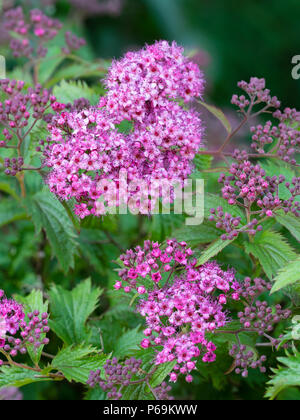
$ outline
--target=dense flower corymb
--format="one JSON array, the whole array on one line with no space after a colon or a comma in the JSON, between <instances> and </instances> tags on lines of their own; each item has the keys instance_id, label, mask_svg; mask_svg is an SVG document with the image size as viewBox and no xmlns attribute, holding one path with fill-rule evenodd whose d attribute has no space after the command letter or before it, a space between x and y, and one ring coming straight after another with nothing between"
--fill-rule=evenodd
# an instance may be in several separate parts
<instances>
[{"instance_id":1,"label":"dense flower corymb","mask_svg":"<svg viewBox=\"0 0 300 420\"><path fill-rule=\"evenodd\" d=\"M183 185L193 169L192 160L203 145L203 126L198 114L192 110L186 110L169 98L183 96L183 90L192 92L191 96L200 96L203 83L200 70L196 71L197 66L183 57L181 49L174 44L170 47L168 43L162 42L148 47L137 54L142 56L146 63L150 62L162 71L168 68L172 77L173 92L169 92L166 81L159 86L154 96L140 98L138 107L141 112L129 104L130 115L119 109L112 110L111 96L116 96L116 104L121 104L120 94L116 90L117 84L106 82L109 89L106 97L101 100L100 108L90 107L80 112L65 112L50 121L48 128L51 134L45 149L45 164L52 169L48 179L49 188L60 198L65 199L75 198L77 202L75 209L76 214L82 218L91 214L96 215L104 214L109 207L118 207L121 203L126 205L135 194L140 194L134 205L140 213L147 214L154 208L158 199L164 195L157 182L163 180L171 190L168 199L171 203L174 198L174 185ZM132 130L128 133L120 133L117 125L125 119L133 120ZM126 198L120 191L120 170L127 171ZM123 87L127 86L129 97L136 103L130 77L123 80ZM152 77L142 77L144 85L151 90L158 81L154 82L155 77L151 71ZM107 195L108 184L104 186L103 181L113 181L117 191L111 188L112 195ZM114 67L120 65L115 63L110 71L114 73ZM167 51L164 59L162 52ZM149 72L146 64L145 71Z\"/></svg>"},{"instance_id":2,"label":"dense flower corymb","mask_svg":"<svg viewBox=\"0 0 300 420\"><path fill-rule=\"evenodd\" d=\"M183 49L174 42L170 46L167 41L160 41L137 52L128 52L122 60L114 62L105 81L108 92L104 102L107 106L110 113L120 120L126 119L143 122L149 113L162 106L165 98L182 98L187 102L194 97L198 97L203 94L204 86L204 81L203 76L197 65L183 56Z\"/></svg>"},{"instance_id":3,"label":"dense flower corymb","mask_svg":"<svg viewBox=\"0 0 300 420\"><path fill-rule=\"evenodd\" d=\"M168 240L165 249L157 243L146 241L144 248L138 247L134 250L129 250L121 258L126 268L120 271L121 280L114 285L116 289L124 288L125 293L135 288L141 295L147 295L138 304L137 310L146 320L147 327L144 332L146 338L141 343L142 347L162 346L163 350L157 352L155 363L160 364L170 361L177 361L170 377L171 381L176 381L179 373L185 374L188 382L193 380L190 372L196 368L196 361L200 356L204 362L214 362L216 346L206 338L206 333L225 326L228 320L224 307L230 297L238 301L240 286L235 277L234 270L223 271L217 263L210 262L199 267L195 266L197 261L193 256L193 251L183 242L179 243L175 240ZM150 279L153 286L147 288Z\"/></svg>"},{"instance_id":4,"label":"dense flower corymb","mask_svg":"<svg viewBox=\"0 0 300 420\"><path fill-rule=\"evenodd\" d=\"M6 340L6 334L8 333L14 335L19 331L21 321L23 321L25 316L22 306L16 302L8 299L4 297L4 292L0 289L0 347L4 347Z\"/></svg>"},{"instance_id":5,"label":"dense flower corymb","mask_svg":"<svg viewBox=\"0 0 300 420\"><path fill-rule=\"evenodd\" d=\"M49 339L44 336L49 332L48 321L49 314L45 313L41 314L36 310L33 312L27 314L28 321L25 320L25 313L22 305L11 299L7 299L4 295L4 291L0 290L0 347L8 354L12 357L27 353L27 345L33 345L36 350L40 347L49 343ZM0 366L3 364L2 360L0 360ZM20 338L16 338L17 332Z\"/></svg>"}]
</instances>

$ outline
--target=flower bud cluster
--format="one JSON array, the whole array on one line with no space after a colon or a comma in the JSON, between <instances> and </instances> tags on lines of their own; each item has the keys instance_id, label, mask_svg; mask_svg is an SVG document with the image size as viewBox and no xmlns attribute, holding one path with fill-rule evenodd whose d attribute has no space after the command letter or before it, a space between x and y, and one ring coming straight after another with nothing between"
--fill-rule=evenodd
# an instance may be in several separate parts
<instances>
[{"instance_id":1,"label":"flower bud cluster","mask_svg":"<svg viewBox=\"0 0 300 420\"><path fill-rule=\"evenodd\" d=\"M279 109L272 115L279 120L278 126L274 125L269 120L264 126L260 124L257 126L251 127L252 137L252 142L251 147L260 154L266 154L266 145L273 145L272 154L282 160L293 165L298 165L294 155L299 152L300 140L300 133L299 129L300 123L300 112L298 112L294 109L286 108L282 113Z\"/></svg>"},{"instance_id":2,"label":"flower bud cluster","mask_svg":"<svg viewBox=\"0 0 300 420\"><path fill-rule=\"evenodd\" d=\"M7 99L0 103L0 123L5 127L2 131L5 140L0 140L0 147L6 147L9 141L15 137L20 142L20 134L24 128L29 127L29 120L33 119L35 122L42 119L46 111L50 108L51 104L55 103L56 99L48 90L42 88L42 86L38 84L33 88L29 87L24 93L24 82L14 80L4 79L0 81L0 90L6 95Z\"/></svg>"},{"instance_id":3,"label":"flower bud cluster","mask_svg":"<svg viewBox=\"0 0 300 420\"><path fill-rule=\"evenodd\" d=\"M112 360L107 360L102 370L91 371L87 384L93 388L99 385L102 390L106 392L108 399L117 400L122 399L122 391L123 387L127 387L139 383L147 382L151 375L143 372L141 368L142 364L142 360L132 357L122 362L118 362L118 359L114 357ZM153 390L154 395L156 399L161 400L173 399L167 393L172 389L165 382ZM145 376L141 378L142 374Z\"/></svg>"},{"instance_id":4,"label":"flower bud cluster","mask_svg":"<svg viewBox=\"0 0 300 420\"><path fill-rule=\"evenodd\" d=\"M11 37L10 46L13 52L14 57L25 57L32 59L35 57L41 58L46 56L48 51L47 42L55 38L62 27L61 22L56 19L51 18L45 15L41 10L37 9L31 10L28 19L25 15L22 7L16 7L18 8L6 10L4 17L4 29L10 33ZM68 32L65 34L66 46L62 48L62 52L67 54L78 49L83 45L85 45L85 41Z\"/></svg>"},{"instance_id":5,"label":"flower bud cluster","mask_svg":"<svg viewBox=\"0 0 300 420\"><path fill-rule=\"evenodd\" d=\"M243 90L244 90L247 96L243 95L239 96L237 95L233 95L231 103L237 106L243 114L247 114L247 110L251 111L253 107L260 104L264 105L263 112L270 108L280 108L280 103L275 95L273 98L270 94L270 90L266 88L266 84L265 79L260 79L252 76L249 83L242 81L238 83L238 87Z\"/></svg>"},{"instance_id":6,"label":"flower bud cluster","mask_svg":"<svg viewBox=\"0 0 300 420\"><path fill-rule=\"evenodd\" d=\"M285 320L291 317L292 312L288 309L284 309L279 304L274 307L270 306L267 301L262 301L258 299L263 293L271 290L272 284L260 278L256 278L252 281L248 276L244 281L239 290L241 300L244 304L244 309L238 313L238 318L241 324L241 331L258 334L259 336L268 340L267 343L262 343L262 345L271 346L275 348L280 344L281 340L273 337L269 335L274 331L276 325ZM249 369L255 369L259 368L262 373L266 373L266 369L262 364L267 361L266 355L258 356L257 352L241 344L238 339L238 344L233 346L229 353L235 360L235 372L247 378Z\"/></svg>"},{"instance_id":7,"label":"flower bud cluster","mask_svg":"<svg viewBox=\"0 0 300 420\"><path fill-rule=\"evenodd\" d=\"M241 217L234 217L229 213L225 212L221 206L216 209L212 208L210 211L211 215L209 218L210 221L216 221L216 228L224 230L227 232L221 236L221 240L232 240L237 237L240 233L242 231L249 234L254 236L257 232L262 231L262 226L258 224L258 220L254 218L251 222L244 226L242 226Z\"/></svg>"},{"instance_id":8,"label":"flower bud cluster","mask_svg":"<svg viewBox=\"0 0 300 420\"><path fill-rule=\"evenodd\" d=\"M232 239L237 236L237 233L243 231L255 236L257 231L261 231L260 220L266 217L274 217L276 211L283 210L286 214L290 212L298 218L300 213L300 204L296 197L300 194L300 183L299 178L294 177L291 183L287 183L285 177L282 175L270 177L266 175L265 170L258 164L252 164L249 160L232 164L229 170L230 174L228 177L223 172L219 178L219 183L224 185L222 189L222 197L227 200L229 205L238 205L245 209L248 209L250 216L255 215L255 218L246 225L237 229L239 220L228 214L224 214L220 207L217 211L213 208L211 219L217 221L217 225L226 231L226 238L224 234L224 239ZM290 193L290 197L286 199L279 198L279 187L284 184Z\"/></svg>"}]
</instances>

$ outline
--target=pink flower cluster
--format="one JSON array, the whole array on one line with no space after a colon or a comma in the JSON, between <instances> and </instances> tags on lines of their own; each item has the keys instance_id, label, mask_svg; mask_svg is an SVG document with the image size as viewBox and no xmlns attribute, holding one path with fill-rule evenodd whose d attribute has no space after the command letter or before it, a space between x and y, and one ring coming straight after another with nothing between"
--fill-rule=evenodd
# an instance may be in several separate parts
<instances>
[{"instance_id":1,"label":"pink flower cluster","mask_svg":"<svg viewBox=\"0 0 300 420\"><path fill-rule=\"evenodd\" d=\"M62 199L76 198L76 214L82 218L90 214L97 215L104 214L108 206L119 206L121 202L126 204L134 194L140 194L135 204L140 213L148 214L157 201L163 194L159 188L152 188L153 181L163 179L172 187L175 182L183 184L192 171L192 161L202 145L203 131L201 120L195 111L185 110L175 102L167 99L183 96L186 101L193 97L202 93L203 80L199 69L182 56L182 49L173 44L169 46L167 42L163 41L136 53L130 53L122 60L113 64L106 83L109 90L106 97L101 99L99 108L91 108L78 112L65 112L52 120L48 127L51 134L49 143L45 150L45 164L52 169L48 181L51 190ZM126 197L120 190L120 170L126 171L128 186L130 182L134 184ZM118 124L125 119L133 120L133 131L120 134ZM112 195L106 194L110 181L114 181L117 191L112 188ZM134 57L139 58L137 67L134 66ZM120 76L119 82L113 78L117 72ZM146 189L141 186L142 182L146 183ZM118 73L119 66L124 70Z\"/></svg>"},{"instance_id":2,"label":"pink flower cluster","mask_svg":"<svg viewBox=\"0 0 300 420\"><path fill-rule=\"evenodd\" d=\"M146 240L143 247L138 246L133 250L127 250L125 254L121 255L120 259L126 268L119 271L119 275L123 281L117 281L114 287L118 290L121 289L128 293L135 289L140 294L144 294L147 292L143 279L151 277L151 283L157 290L163 279L163 275L167 273L168 276L173 274L176 267L185 266L189 264L196 264L196 260L193 256L193 252L184 241L179 243L175 240L168 240L166 249L164 251L159 243Z\"/></svg>"},{"instance_id":3,"label":"pink flower cluster","mask_svg":"<svg viewBox=\"0 0 300 420\"><path fill-rule=\"evenodd\" d=\"M30 11L30 15L28 19L25 16L22 7L18 7L14 9L9 9L5 14L4 19L4 29L10 32L12 36L10 45L15 57L23 57L32 58L35 52L38 57L45 57L48 50L45 43L55 38L62 27L62 24L56 19L49 18L40 9L34 9ZM84 41L74 36L76 35L67 34L66 39L68 48L63 50L63 52L69 51L71 46L75 50L84 45Z\"/></svg>"},{"instance_id":4,"label":"pink flower cluster","mask_svg":"<svg viewBox=\"0 0 300 420\"><path fill-rule=\"evenodd\" d=\"M14 336L18 331L20 327L20 323L24 320L25 314L24 314L22 306L16 302L8 299L4 297L4 291L0 289L0 347L4 347L6 340L6 334L8 333Z\"/></svg>"},{"instance_id":5,"label":"pink flower cluster","mask_svg":"<svg viewBox=\"0 0 300 420\"><path fill-rule=\"evenodd\" d=\"M102 194L106 192L107 186L99 181L108 179L113 180L118 179L120 169L130 165L130 156L129 149L124 136L114 129L114 125L104 111L94 110L85 110L79 113L63 113L48 125L51 135L51 143L44 151L46 165L52 169L47 180L50 190L62 199L67 200L74 197L78 203L75 207L75 213L82 218L91 214L100 215L103 209L97 201ZM112 196L112 202L107 205L115 204Z\"/></svg>"},{"instance_id":6,"label":"pink flower cluster","mask_svg":"<svg viewBox=\"0 0 300 420\"><path fill-rule=\"evenodd\" d=\"M45 337L45 334L49 332L48 321L49 314L45 313L41 314L37 310L27 315L29 321L25 321L25 314L22 305L11 299L7 299L4 295L4 291L0 289L0 347L12 357L16 357L19 353L24 355L27 351L27 346L32 345L36 349L49 343L49 339ZM20 331L20 338L13 337ZM0 360L0 366L4 363Z\"/></svg>"},{"instance_id":7,"label":"pink flower cluster","mask_svg":"<svg viewBox=\"0 0 300 420\"><path fill-rule=\"evenodd\" d=\"M166 106L165 98L183 98L186 102L190 101L193 97L198 97L203 94L204 86L204 80L201 72L196 64L184 57L183 53L183 49L174 42L170 45L167 41L160 41L137 52L128 52L122 60L113 62L105 82L108 92L106 98L102 103L105 103L109 112L120 121L124 119L138 121L144 124L149 115L154 112L158 115Z\"/></svg>"},{"instance_id":8,"label":"pink flower cluster","mask_svg":"<svg viewBox=\"0 0 300 420\"><path fill-rule=\"evenodd\" d=\"M176 382L178 374L185 374L188 382L193 380L191 373L196 367L197 358L202 357L203 362L213 362L216 358L215 354L216 346L206 338L206 333L225 326L227 322L227 315L224 308L229 298L239 300L240 285L235 279L235 274L233 270L223 271L216 262L210 262L196 268L197 260L193 257L193 253L184 242L179 243L175 240L168 240L165 249L159 244L146 241L144 248L138 247L134 250L129 250L121 258L126 268L120 271L121 280L114 285L116 289L124 288L125 293L135 289L141 294L148 294L139 303L137 309L140 314L146 318L147 327L144 332L146 337L141 344L142 348L155 347L164 347L158 351L155 362L157 365L170 361L177 361L169 380Z\"/></svg>"}]
</instances>

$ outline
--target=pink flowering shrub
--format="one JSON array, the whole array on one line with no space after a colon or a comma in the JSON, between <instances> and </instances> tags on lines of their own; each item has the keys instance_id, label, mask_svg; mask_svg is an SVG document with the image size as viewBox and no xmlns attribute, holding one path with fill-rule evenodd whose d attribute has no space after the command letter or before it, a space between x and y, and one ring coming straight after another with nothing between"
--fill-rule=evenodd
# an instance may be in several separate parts
<instances>
[{"instance_id":1,"label":"pink flowering shrub","mask_svg":"<svg viewBox=\"0 0 300 420\"><path fill-rule=\"evenodd\" d=\"M91 108L78 112L62 112L60 116L53 118L48 128L51 135L48 139L48 146L44 149L45 165L52 169L48 179L50 190L63 200L76 199L75 212L81 219L89 215L103 215L109 207L126 204L134 193L140 192L141 197L135 204L141 214L149 214L162 194L159 188L152 188L150 200L147 192L144 197L140 183L144 182L150 191L152 181L163 179L172 187L175 182L184 183L193 170L193 158L203 145L203 132L202 123L197 113L192 110L186 110L170 99L182 98L187 101L202 94L204 82L202 74L196 65L184 58L182 49L174 43L170 47L167 42L162 41L137 53L128 54L122 61L113 63L105 83L108 89L107 96L101 98L99 108ZM121 190L120 172L126 170L127 182L137 183L129 197ZM119 133L117 125L125 119L133 121L133 130L127 134ZM106 194L110 181L115 181L117 190L110 196ZM103 196L103 201L98 200Z\"/></svg>"},{"instance_id":2,"label":"pink flowering shrub","mask_svg":"<svg viewBox=\"0 0 300 420\"><path fill-rule=\"evenodd\" d=\"M267 89L265 79L254 78L237 83L243 94L234 94L231 102L238 110L235 127L221 110L204 102L205 77L196 63L195 51L188 54L176 42L158 41L114 60L85 60L91 51L75 54L86 42L69 31L59 33L63 28L59 21L40 10L20 7L6 11L0 30L11 45L7 78L0 80L0 280L5 293L0 289L0 399L20 399L19 387L45 382L44 387L36 387L44 400L59 394L90 400L151 400L198 399L209 393L224 392L235 399L238 389L261 397L267 387L267 397L284 399L286 389L299 387L299 307L300 175L299 171L300 113L294 108L281 108L280 100ZM123 1L91 2L71 1L73 5L91 15L98 13L119 14ZM215 125L228 133L221 144L205 136L209 126L199 107L205 107L217 121ZM204 204L196 225L190 225L190 204ZM190 188L204 179L204 192ZM245 137L242 146L233 143L237 134ZM181 213L177 206L182 194L184 205ZM10 69L17 61L23 68Z\"/></svg>"},{"instance_id":3,"label":"pink flowering shrub","mask_svg":"<svg viewBox=\"0 0 300 420\"><path fill-rule=\"evenodd\" d=\"M193 378L191 372L196 369L197 359L201 358L203 362L211 363L216 360L215 350L216 346L209 338L211 334L225 327L232 320L227 309L230 300L239 301L242 297L246 302L246 309L238 315L243 328L247 331L252 328L261 335L273 331L273 325L290 316L291 312L282 310L280 306L276 307L276 315L272 316L272 308L268 308L258 300L253 308L253 300L265 290L270 290L272 286L261 279L255 279L253 286L250 278L245 279L244 283L237 282L234 270L223 271L216 262L209 262L199 266L193 252L185 242L178 243L175 239L167 241L166 248L155 242L146 241L143 248L138 246L135 250L130 250L119 258L126 268L118 271L122 281L117 281L114 287L118 290L123 289L127 294L135 289L142 297L137 306L137 310L145 319L147 327L144 331L145 338L141 341L141 347L145 349L150 347L157 348L155 359L156 365L174 361L173 371L169 374L171 382L176 382L179 374L185 374L187 382L191 382ZM252 352L252 357L248 357L248 364L243 363L243 377L248 375L247 366L254 368L261 366L254 361ZM275 345L280 343L276 339L272 339ZM241 369L237 367L237 373L242 373ZM260 322L263 318L264 323Z\"/></svg>"},{"instance_id":4,"label":"pink flowering shrub","mask_svg":"<svg viewBox=\"0 0 300 420\"><path fill-rule=\"evenodd\" d=\"M183 52L183 48L177 46L174 41L171 46L167 41L161 41L140 51L127 53L122 60L113 62L105 82L108 93L106 98L101 102L106 104L108 111L119 121L125 119L137 121L143 124L153 114L158 115L166 108L168 108L166 98L171 99L182 98L185 102L189 102L193 98L202 96L204 89L204 81L203 76L196 64L184 57Z\"/></svg>"}]
</instances>

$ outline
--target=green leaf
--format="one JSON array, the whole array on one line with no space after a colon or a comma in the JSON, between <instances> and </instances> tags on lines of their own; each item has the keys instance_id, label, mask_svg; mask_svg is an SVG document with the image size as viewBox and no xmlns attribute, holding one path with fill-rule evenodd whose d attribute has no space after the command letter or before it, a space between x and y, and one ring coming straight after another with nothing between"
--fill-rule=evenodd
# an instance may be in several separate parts
<instances>
[{"instance_id":1,"label":"green leaf","mask_svg":"<svg viewBox=\"0 0 300 420\"><path fill-rule=\"evenodd\" d=\"M62 80L60 84L56 86L53 91L54 96L56 97L58 101L66 104L68 103L72 103L76 100L83 97L91 102L92 105L96 105L98 101L98 96L85 82L81 81L68 81Z\"/></svg>"},{"instance_id":2,"label":"green leaf","mask_svg":"<svg viewBox=\"0 0 300 420\"><path fill-rule=\"evenodd\" d=\"M287 265L288 262L294 260L297 256L293 249L286 241L279 232L269 231L265 231L260 235L255 237L254 242L250 243L245 243L245 249L248 254L251 254L258 259L265 272L267 276L271 279L276 275L279 269Z\"/></svg>"},{"instance_id":3,"label":"green leaf","mask_svg":"<svg viewBox=\"0 0 300 420\"><path fill-rule=\"evenodd\" d=\"M291 183L293 178L297 176L294 170L289 164L273 159L272 161L270 160L265 161L261 163L261 165L266 172L266 175L272 177L277 174L281 174L285 176L286 181ZM279 185L278 192L279 198L285 200L289 199L291 197L291 193L285 185L285 183ZM300 198L299 196L295 198Z\"/></svg>"},{"instance_id":4,"label":"green leaf","mask_svg":"<svg viewBox=\"0 0 300 420\"><path fill-rule=\"evenodd\" d=\"M274 280L275 283L271 291L271 293L277 292L278 291L285 287L295 283L300 280L300 255L296 260L291 262L286 266L282 269L279 272L277 276Z\"/></svg>"},{"instance_id":5,"label":"green leaf","mask_svg":"<svg viewBox=\"0 0 300 420\"><path fill-rule=\"evenodd\" d=\"M105 391L104 391L98 386L99 387L91 388L85 393L84 400L89 401L100 401L107 400L107 396Z\"/></svg>"},{"instance_id":6,"label":"green leaf","mask_svg":"<svg viewBox=\"0 0 300 420\"><path fill-rule=\"evenodd\" d=\"M208 218L211 214L210 209L215 208L222 207L225 214L226 213L230 213L232 216L241 218L242 223L246 223L247 221L245 213L241 208L235 205L229 205L227 201L223 198L213 194L208 193L206 194L205 195L205 217Z\"/></svg>"},{"instance_id":7,"label":"green leaf","mask_svg":"<svg viewBox=\"0 0 300 420\"><path fill-rule=\"evenodd\" d=\"M97 349L90 346L85 347L81 346L70 346L61 350L53 360L51 366L52 368L62 372L68 381L73 381L82 383L86 383L92 370L96 370L102 367L105 363L107 359L107 356L103 354L97 354Z\"/></svg>"},{"instance_id":8,"label":"green leaf","mask_svg":"<svg viewBox=\"0 0 300 420\"><path fill-rule=\"evenodd\" d=\"M95 310L98 304L99 298L102 292L99 288L92 288L91 281L92 280L88 279L81 283L71 291L68 291L59 286L53 286L49 292L50 298L50 304L52 319L50 322L50 326L54 331L63 341L66 345L79 344L86 342L88 342L91 332L86 325L88 318Z\"/></svg>"},{"instance_id":9,"label":"green leaf","mask_svg":"<svg viewBox=\"0 0 300 420\"><path fill-rule=\"evenodd\" d=\"M153 395L150 391L145 383L140 383L142 384L133 385L126 387L122 392L122 396L121 400L130 401L150 400L154 400L154 396Z\"/></svg>"},{"instance_id":10,"label":"green leaf","mask_svg":"<svg viewBox=\"0 0 300 420\"><path fill-rule=\"evenodd\" d=\"M71 79L79 79L91 77L95 77L99 78L105 76L109 67L110 62L99 61L99 62L75 63L65 66L61 69L58 69L54 74L52 78L46 84L46 88L52 87L64 79L66 80Z\"/></svg>"},{"instance_id":11,"label":"green leaf","mask_svg":"<svg viewBox=\"0 0 300 420\"><path fill-rule=\"evenodd\" d=\"M199 103L203 106L219 120L222 124L226 130L228 134L231 133L232 130L231 125L227 118L223 112L223 111L219 109L212 105L206 104L205 102L198 100L198 104Z\"/></svg>"},{"instance_id":12,"label":"green leaf","mask_svg":"<svg viewBox=\"0 0 300 420\"><path fill-rule=\"evenodd\" d=\"M17 200L19 200L18 189L17 185L17 181L15 178L9 177L3 174L0 174L0 191L10 195Z\"/></svg>"},{"instance_id":13,"label":"green leaf","mask_svg":"<svg viewBox=\"0 0 300 420\"><path fill-rule=\"evenodd\" d=\"M61 48L58 46L49 46L47 55L41 62L38 71L39 75L38 79L41 84L44 84L51 76L54 72L54 71L62 62L65 58L61 51Z\"/></svg>"},{"instance_id":14,"label":"green leaf","mask_svg":"<svg viewBox=\"0 0 300 420\"><path fill-rule=\"evenodd\" d=\"M151 234L151 239L154 241L162 241L169 237L173 230L181 226L184 221L184 215L166 214L160 214L158 215L153 215L151 219L149 230Z\"/></svg>"},{"instance_id":15,"label":"green leaf","mask_svg":"<svg viewBox=\"0 0 300 420\"><path fill-rule=\"evenodd\" d=\"M51 246L53 254L56 256L64 272L67 273L69 269L74 267L74 256L77 248L76 235L74 228L63 206L48 190L44 190L26 199L26 205L29 213L35 226L37 233L40 233L41 229L44 229Z\"/></svg>"},{"instance_id":16,"label":"green leaf","mask_svg":"<svg viewBox=\"0 0 300 420\"><path fill-rule=\"evenodd\" d=\"M206 170L210 169L213 161L213 156L209 155L202 155L198 154L197 156L196 154L194 161L193 161L197 170L201 172L202 170Z\"/></svg>"},{"instance_id":17,"label":"green leaf","mask_svg":"<svg viewBox=\"0 0 300 420\"><path fill-rule=\"evenodd\" d=\"M200 258L198 260L197 265L202 265L218 254L225 248L235 240L225 240L219 239L214 242L202 253Z\"/></svg>"},{"instance_id":18,"label":"green leaf","mask_svg":"<svg viewBox=\"0 0 300 420\"><path fill-rule=\"evenodd\" d=\"M300 242L300 219L291 214L286 214L282 213L276 215L276 221L282 225L287 229L288 229L293 236Z\"/></svg>"},{"instance_id":19,"label":"green leaf","mask_svg":"<svg viewBox=\"0 0 300 420\"><path fill-rule=\"evenodd\" d=\"M297 352L293 355L288 355L288 357L281 357L277 360L283 365L276 369L272 369L273 373L275 374L272 378L268 383L268 389L265 396L271 399L275 399L280 392L289 387L295 387L300 386L300 353Z\"/></svg>"},{"instance_id":20,"label":"green leaf","mask_svg":"<svg viewBox=\"0 0 300 420\"><path fill-rule=\"evenodd\" d=\"M10 223L14 222L18 220L26 219L26 214L23 208L21 208L15 200L7 198L8 199L1 198L0 203L0 227L4 226Z\"/></svg>"},{"instance_id":21,"label":"green leaf","mask_svg":"<svg viewBox=\"0 0 300 420\"><path fill-rule=\"evenodd\" d=\"M127 356L131 356L133 355L135 351L140 349L140 343L144 337L144 334L140 331L139 330L140 327L138 326L122 335L117 341L115 345L114 354L114 356L118 358Z\"/></svg>"},{"instance_id":22,"label":"green leaf","mask_svg":"<svg viewBox=\"0 0 300 420\"><path fill-rule=\"evenodd\" d=\"M149 382L152 388L155 388L161 385L162 383L171 372L176 364L178 362L176 360L162 364L158 366L156 371L155 372L152 376Z\"/></svg>"},{"instance_id":23,"label":"green leaf","mask_svg":"<svg viewBox=\"0 0 300 420\"><path fill-rule=\"evenodd\" d=\"M179 241L185 241L190 245L188 246L194 247L200 244L204 244L209 243L215 240L220 237L220 230L213 225L206 222L204 224L191 227L192 226L184 226L172 232L172 235Z\"/></svg>"},{"instance_id":24,"label":"green leaf","mask_svg":"<svg viewBox=\"0 0 300 420\"><path fill-rule=\"evenodd\" d=\"M23 304L25 310L26 320L29 321L28 317L28 313L38 310L41 314L48 311L48 304L47 300L44 304L42 291L38 290L33 290L29 295L25 297L21 296L17 296L16 298L19 302ZM29 355L34 363L35 364L39 363L44 346L37 349L35 349L33 345L27 345ZM46 334L41 334L41 341L46 337Z\"/></svg>"},{"instance_id":25,"label":"green leaf","mask_svg":"<svg viewBox=\"0 0 300 420\"><path fill-rule=\"evenodd\" d=\"M2 366L0 369L0 388L5 387L20 387L36 382L49 381L53 379L44 377L38 372L13 366L14 367L8 366Z\"/></svg>"}]
</instances>

